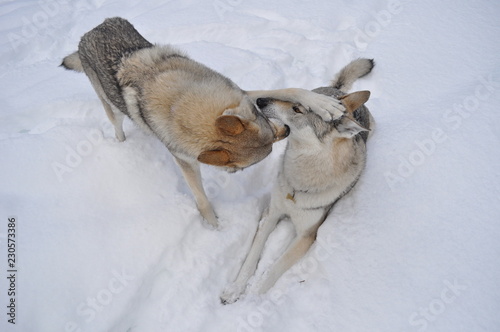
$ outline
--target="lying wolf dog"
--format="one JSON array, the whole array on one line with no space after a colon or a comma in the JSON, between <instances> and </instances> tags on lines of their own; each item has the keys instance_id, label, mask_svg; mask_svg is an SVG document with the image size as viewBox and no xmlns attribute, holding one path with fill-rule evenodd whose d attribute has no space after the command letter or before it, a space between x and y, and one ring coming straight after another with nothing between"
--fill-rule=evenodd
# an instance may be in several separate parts
<instances>
[{"instance_id":1,"label":"lying wolf dog","mask_svg":"<svg viewBox=\"0 0 500 332\"><path fill-rule=\"evenodd\" d=\"M313 91L340 98L347 110L347 114L338 120L326 122L299 103L290 102L268 98L257 99L257 104L268 117L278 119L291 128L277 181L272 192L270 204L259 226L250 250L240 270L235 282L225 289L221 297L223 304L235 302L245 291L249 279L255 271L266 241L278 222L285 217L289 217L295 228L296 236L284 253L265 275L257 288L258 293L264 293L271 288L283 273L304 256L315 240L318 229L325 219L333 205L355 185L365 165L366 155L366 141L373 122L367 108L363 104L369 99L370 91L363 91L346 94L356 79L369 73L374 65L373 60L359 59L350 63L340 71L330 87L319 88Z\"/></svg>"},{"instance_id":2,"label":"lying wolf dog","mask_svg":"<svg viewBox=\"0 0 500 332\"><path fill-rule=\"evenodd\" d=\"M153 45L141 36L129 22L120 18L109 18L81 38L77 51L64 58L62 67L86 73L103 105L107 115L114 126L116 138L120 141L126 140L121 124L126 115L136 124L162 141L173 155L194 195L200 213L211 226L218 227L217 218L202 186L199 162L222 167L229 171L236 171L257 163L271 152L273 143L287 136L288 128L276 121L267 119L255 106L255 100L263 96L300 103L328 120L340 118L345 110L341 103L336 99L301 89L288 89L268 91L243 91L229 79L199 63L192 60L185 54L170 46Z\"/></svg>"}]
</instances>

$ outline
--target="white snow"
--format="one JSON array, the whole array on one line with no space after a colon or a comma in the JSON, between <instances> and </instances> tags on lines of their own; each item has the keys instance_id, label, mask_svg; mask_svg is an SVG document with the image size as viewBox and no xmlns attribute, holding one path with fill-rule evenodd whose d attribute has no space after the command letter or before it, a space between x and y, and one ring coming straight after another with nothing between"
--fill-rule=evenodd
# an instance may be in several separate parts
<instances>
[{"instance_id":1,"label":"white snow","mask_svg":"<svg viewBox=\"0 0 500 332\"><path fill-rule=\"evenodd\" d=\"M127 332L186 331L383 331L500 331L500 170L500 111L500 4L494 1L382 1L216 0L212 1L19 0L0 3L0 331L98 331ZM326 85L340 68L356 57L374 58L377 64L372 74L358 81L354 88L373 91L368 106L376 119L377 127L368 145L368 165L354 191L339 202L323 226L311 251L264 296L248 296L231 305L223 306L218 298L226 284L232 280L246 253L273 182L284 143L277 144L272 154L260 163L234 176L203 166L203 180L222 223L220 231L204 227L189 190L166 148L126 120L126 142L119 143L86 76L57 68L62 58L76 49L80 36L110 16L127 17L150 42L176 44L197 60L225 74L244 89L313 88ZM10 323L7 238L9 217L16 217L15 325ZM257 273L264 273L293 234L290 225L283 222L272 236Z\"/></svg>"}]
</instances>

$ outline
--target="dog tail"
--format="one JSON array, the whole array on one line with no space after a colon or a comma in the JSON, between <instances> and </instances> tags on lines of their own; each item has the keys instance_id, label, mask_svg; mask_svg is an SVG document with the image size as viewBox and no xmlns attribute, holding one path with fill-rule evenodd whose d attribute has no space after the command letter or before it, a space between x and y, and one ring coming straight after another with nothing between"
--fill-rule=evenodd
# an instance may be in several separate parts
<instances>
[{"instance_id":1,"label":"dog tail","mask_svg":"<svg viewBox=\"0 0 500 332\"><path fill-rule=\"evenodd\" d=\"M81 61L77 50L75 52L65 57L62 62L60 66L66 68L64 69L73 70L79 72L83 72L83 69Z\"/></svg>"},{"instance_id":2,"label":"dog tail","mask_svg":"<svg viewBox=\"0 0 500 332\"><path fill-rule=\"evenodd\" d=\"M375 64L373 59L361 58L354 60L347 65L337 74L332 82L332 87L340 90L346 93L350 90L353 84L357 79L362 77L370 73L373 68Z\"/></svg>"}]
</instances>

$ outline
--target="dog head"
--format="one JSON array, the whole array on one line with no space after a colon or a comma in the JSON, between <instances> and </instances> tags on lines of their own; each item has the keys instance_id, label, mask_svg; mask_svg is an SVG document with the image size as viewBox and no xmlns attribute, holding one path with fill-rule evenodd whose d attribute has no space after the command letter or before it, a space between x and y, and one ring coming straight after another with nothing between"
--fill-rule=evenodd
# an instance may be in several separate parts
<instances>
[{"instance_id":1,"label":"dog head","mask_svg":"<svg viewBox=\"0 0 500 332\"><path fill-rule=\"evenodd\" d=\"M344 116L337 120L326 122L322 120L320 116L304 107L300 104L268 98L258 98L257 104L264 114L271 119L276 119L290 128L290 138L305 139L311 137L316 137L321 142L325 136L332 134L336 137L352 138L362 131L369 131L369 129L362 126L354 117L354 112L364 104L368 99L370 95L370 91L359 91L343 96L339 98L346 109Z\"/></svg>"},{"instance_id":2,"label":"dog head","mask_svg":"<svg viewBox=\"0 0 500 332\"><path fill-rule=\"evenodd\" d=\"M198 157L198 161L207 164L224 167L227 171L232 172L248 167L260 161L272 152L272 144L288 136L290 130L281 121L277 121L273 119L267 119L255 106L249 97L245 96L238 106L226 109L215 121L215 126L217 131L216 135L218 139L214 144L214 148L202 152Z\"/></svg>"}]
</instances>

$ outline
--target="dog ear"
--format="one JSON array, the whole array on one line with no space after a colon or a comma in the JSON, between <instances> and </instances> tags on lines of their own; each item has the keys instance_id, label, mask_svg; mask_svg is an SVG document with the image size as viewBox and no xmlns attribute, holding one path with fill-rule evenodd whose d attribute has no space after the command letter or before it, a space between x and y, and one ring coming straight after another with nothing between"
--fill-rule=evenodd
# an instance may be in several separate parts
<instances>
[{"instance_id":1,"label":"dog ear","mask_svg":"<svg viewBox=\"0 0 500 332\"><path fill-rule=\"evenodd\" d=\"M340 137L348 138L352 138L360 132L365 131L371 131L361 125L355 120L349 116L345 116L341 121L340 123L336 128L338 132Z\"/></svg>"},{"instance_id":2,"label":"dog ear","mask_svg":"<svg viewBox=\"0 0 500 332\"><path fill-rule=\"evenodd\" d=\"M245 130L245 128L242 121L238 116L232 115L220 115L216 120L216 127L223 133L230 136L235 136L239 134Z\"/></svg>"},{"instance_id":3,"label":"dog ear","mask_svg":"<svg viewBox=\"0 0 500 332\"><path fill-rule=\"evenodd\" d=\"M199 162L211 165L218 166L224 166L228 164L230 160L230 158L229 153L225 150L208 150L210 151L205 151L200 154L197 159Z\"/></svg>"},{"instance_id":4,"label":"dog ear","mask_svg":"<svg viewBox=\"0 0 500 332\"><path fill-rule=\"evenodd\" d=\"M364 90L366 91L359 91L348 94L339 98L344 106L346 107L347 112L351 114L368 100L370 96L370 91Z\"/></svg>"}]
</instances>

